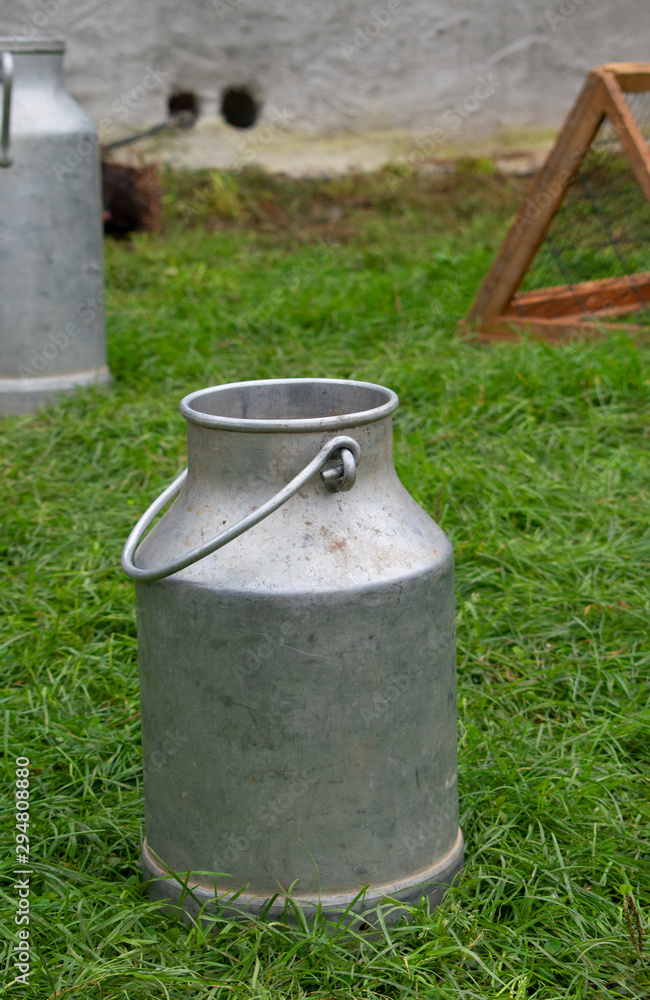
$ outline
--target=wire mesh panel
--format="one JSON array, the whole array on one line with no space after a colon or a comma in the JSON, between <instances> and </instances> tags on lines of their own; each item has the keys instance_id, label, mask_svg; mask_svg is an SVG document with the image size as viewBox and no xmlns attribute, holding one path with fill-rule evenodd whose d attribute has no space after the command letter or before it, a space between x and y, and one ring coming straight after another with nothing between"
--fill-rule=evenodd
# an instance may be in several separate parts
<instances>
[{"instance_id":1,"label":"wire mesh panel","mask_svg":"<svg viewBox=\"0 0 650 1000\"><path fill-rule=\"evenodd\" d=\"M521 286L521 292L546 288L549 300L549 316L552 299L557 297L553 286L566 285L577 311L586 316L596 313L605 318L602 302L591 304L579 285L593 280L628 276L633 294L628 304L630 313L641 312L650 320L650 289L635 280L636 273L650 272L650 205L640 187L610 119L605 118L592 145L568 186L562 205L544 235L544 239ZM520 316L527 316L526 296L516 292L511 302ZM566 300L562 298L554 315L560 315L566 310ZM635 98L650 98L650 95L634 94ZM645 102L650 116L650 99ZM612 302L612 310L616 313L617 303ZM650 117L645 126L650 129Z\"/></svg>"},{"instance_id":2,"label":"wire mesh panel","mask_svg":"<svg viewBox=\"0 0 650 1000\"><path fill-rule=\"evenodd\" d=\"M647 145L650 147L650 91L644 92L634 92L625 94L625 99L631 114Z\"/></svg>"},{"instance_id":3,"label":"wire mesh panel","mask_svg":"<svg viewBox=\"0 0 650 1000\"><path fill-rule=\"evenodd\" d=\"M467 322L487 335L507 336L517 329L527 329L535 335L560 339L563 335L609 325L650 326L650 65L621 64L593 70L546 163L534 181L531 191L481 288Z\"/></svg>"}]
</instances>

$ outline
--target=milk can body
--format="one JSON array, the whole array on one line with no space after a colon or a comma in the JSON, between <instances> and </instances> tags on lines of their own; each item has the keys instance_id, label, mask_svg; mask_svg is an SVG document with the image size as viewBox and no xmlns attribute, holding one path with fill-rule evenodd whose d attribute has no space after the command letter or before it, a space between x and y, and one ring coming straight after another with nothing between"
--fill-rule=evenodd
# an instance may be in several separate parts
<instances>
[{"instance_id":1,"label":"milk can body","mask_svg":"<svg viewBox=\"0 0 650 1000\"><path fill-rule=\"evenodd\" d=\"M94 124L65 90L62 67L64 43L55 41L0 39L3 136L0 176L0 414L29 412L80 386L108 381L104 324L102 226L98 137Z\"/></svg>"},{"instance_id":2,"label":"milk can body","mask_svg":"<svg viewBox=\"0 0 650 1000\"><path fill-rule=\"evenodd\" d=\"M178 498L133 555L141 530L133 532L122 563L136 580L145 799L144 871L153 881L152 895L195 908L215 898L255 912L277 894L270 913L279 913L287 896L340 913L366 888L355 909L363 910L388 895L409 902L426 893L435 905L462 862L463 843L458 824L453 553L447 537L400 485L392 459L392 414L398 398L383 386L335 380L303 379L234 384L192 393L181 405L188 431L188 474ZM161 579L146 578L175 564L244 517L259 517L270 498L293 488L290 499L216 551ZM324 469L301 483L300 474L318 454Z\"/></svg>"}]
</instances>

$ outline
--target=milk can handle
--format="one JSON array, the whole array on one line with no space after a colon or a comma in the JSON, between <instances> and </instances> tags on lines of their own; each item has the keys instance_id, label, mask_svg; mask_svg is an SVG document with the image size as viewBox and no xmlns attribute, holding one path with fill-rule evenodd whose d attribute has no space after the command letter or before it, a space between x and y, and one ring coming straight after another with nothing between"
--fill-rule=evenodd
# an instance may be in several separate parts
<instances>
[{"instance_id":1,"label":"milk can handle","mask_svg":"<svg viewBox=\"0 0 650 1000\"><path fill-rule=\"evenodd\" d=\"M0 135L0 167L8 167L13 163L9 155L10 137L10 123L11 101L14 65L13 57L10 52L2 52L1 57L1 70L3 89L2 114L2 123Z\"/></svg>"},{"instance_id":2,"label":"milk can handle","mask_svg":"<svg viewBox=\"0 0 650 1000\"><path fill-rule=\"evenodd\" d=\"M264 519L294 496L319 471L328 489L333 492L346 491L353 487L356 477L356 469L361 457L360 445L353 439L346 436L337 436L326 443L314 459L293 479L271 499L251 513L207 542L193 549L189 553L166 566L155 569L139 569L134 562L135 553L145 531L170 500L179 493L187 476L187 469L157 498L139 520L131 532L124 547L121 560L122 567L128 576L135 580L148 582L162 579L193 564L233 540ZM341 465L324 471L326 463L334 457L336 452L340 453Z\"/></svg>"}]
</instances>

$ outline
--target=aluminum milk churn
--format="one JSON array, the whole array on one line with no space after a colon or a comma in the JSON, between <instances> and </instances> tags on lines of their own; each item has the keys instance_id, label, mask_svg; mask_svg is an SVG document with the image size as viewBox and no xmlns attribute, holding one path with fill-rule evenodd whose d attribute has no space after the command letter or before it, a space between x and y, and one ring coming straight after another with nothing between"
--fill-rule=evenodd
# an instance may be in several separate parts
<instances>
[{"instance_id":1,"label":"aluminum milk churn","mask_svg":"<svg viewBox=\"0 0 650 1000\"><path fill-rule=\"evenodd\" d=\"M454 588L452 546L443 532L404 490L392 464L392 415L399 402L392 390L365 382L306 378L243 382L199 390L185 397L179 407L187 422L188 468L142 516L126 543L121 564L136 583L145 799L144 874L153 878L152 895L191 910L218 902L251 912L280 913L288 894L309 909L319 901L325 911L343 912L365 888L354 909L368 912L385 896L416 902L424 892L436 904L462 863L463 841L458 823ZM141 542L154 518L177 493L174 504Z\"/></svg>"},{"instance_id":2,"label":"aluminum milk churn","mask_svg":"<svg viewBox=\"0 0 650 1000\"><path fill-rule=\"evenodd\" d=\"M92 383L108 382L104 326L102 227L98 137L93 123L65 90L62 67L64 43L60 41L0 39L2 118L0 138L0 248L0 414L28 413L61 394Z\"/></svg>"}]
</instances>

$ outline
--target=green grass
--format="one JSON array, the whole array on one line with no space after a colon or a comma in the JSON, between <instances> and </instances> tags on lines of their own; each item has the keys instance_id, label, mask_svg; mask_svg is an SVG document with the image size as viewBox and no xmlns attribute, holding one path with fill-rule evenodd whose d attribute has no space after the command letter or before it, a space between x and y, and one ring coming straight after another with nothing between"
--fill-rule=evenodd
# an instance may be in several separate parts
<instances>
[{"instance_id":1,"label":"green grass","mask_svg":"<svg viewBox=\"0 0 650 1000\"><path fill-rule=\"evenodd\" d=\"M522 193L517 185L466 166L456 178L402 177L399 172L305 183L249 175L232 182L187 174L168 177L166 233L107 245L109 350L114 383L35 415L8 419L0 426L3 484L1 624L4 773L1 827L4 869L2 922L6 983L13 980L13 762L22 753L31 759L32 971L30 988L9 984L7 995L104 1000L255 998L647 998L650 994L650 946L639 945L637 919L647 929L650 894L650 745L648 699L648 350L621 336L558 347L526 342L481 348L455 334ZM378 380L400 393L394 459L405 486L441 524L454 544L457 560L460 792L467 860L461 881L433 915L415 907L411 922L374 937L324 932L323 927L216 920L215 934L174 922L146 899L138 878L142 804L134 593L118 566L122 544L138 515L185 464L184 428L176 404L191 389L236 379L310 375Z\"/></svg>"}]
</instances>

